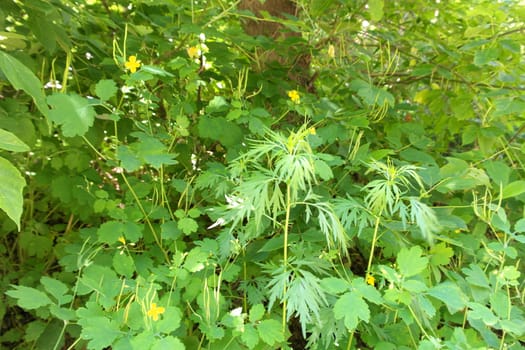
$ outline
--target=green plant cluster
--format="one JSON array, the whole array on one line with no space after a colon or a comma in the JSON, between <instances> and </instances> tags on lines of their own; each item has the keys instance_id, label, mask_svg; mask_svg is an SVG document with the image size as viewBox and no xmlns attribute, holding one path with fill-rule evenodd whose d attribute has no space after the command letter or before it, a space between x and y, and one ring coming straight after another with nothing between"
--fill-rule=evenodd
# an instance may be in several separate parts
<instances>
[{"instance_id":1,"label":"green plant cluster","mask_svg":"<svg viewBox=\"0 0 525 350\"><path fill-rule=\"evenodd\" d=\"M276 17L239 6L241 1L219 0L99 0L3 0L0 5L0 286L1 349L380 349L525 349L525 281L523 276L525 245L525 46L525 8L519 0L426 1L342 0L296 0L297 13ZM289 34L272 38L247 34L245 27L258 16ZM308 66L297 79L298 57L307 57Z\"/></svg>"}]
</instances>

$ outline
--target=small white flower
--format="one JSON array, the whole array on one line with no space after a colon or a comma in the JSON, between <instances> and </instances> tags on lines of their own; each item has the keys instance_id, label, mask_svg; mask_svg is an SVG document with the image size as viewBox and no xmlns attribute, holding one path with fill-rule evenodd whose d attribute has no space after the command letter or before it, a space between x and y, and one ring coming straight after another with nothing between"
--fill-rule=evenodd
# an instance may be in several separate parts
<instances>
[{"instance_id":1,"label":"small white flower","mask_svg":"<svg viewBox=\"0 0 525 350\"><path fill-rule=\"evenodd\" d=\"M224 218L220 218L218 219L217 220L217 221L208 227L207 228L207 229L211 229L216 227L219 226L223 226L225 222L226 222Z\"/></svg>"},{"instance_id":2,"label":"small white flower","mask_svg":"<svg viewBox=\"0 0 525 350\"><path fill-rule=\"evenodd\" d=\"M234 317L238 317L242 315L242 307L237 307L239 308L236 308L230 311L230 315Z\"/></svg>"}]
</instances>

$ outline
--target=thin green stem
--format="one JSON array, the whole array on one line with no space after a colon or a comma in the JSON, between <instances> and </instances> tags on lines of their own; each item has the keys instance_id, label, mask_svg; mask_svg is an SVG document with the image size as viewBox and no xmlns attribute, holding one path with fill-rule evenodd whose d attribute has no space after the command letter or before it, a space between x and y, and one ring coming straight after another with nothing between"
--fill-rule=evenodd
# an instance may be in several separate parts
<instances>
[{"instance_id":1,"label":"thin green stem","mask_svg":"<svg viewBox=\"0 0 525 350\"><path fill-rule=\"evenodd\" d=\"M291 187L289 182L286 187L286 209L284 231L284 240L283 255L284 273L286 274L288 262L288 250L287 252L288 244L289 222L290 218L291 204ZM287 299L286 295L287 291L287 281L285 280L283 291L283 293L282 330L284 335L286 332L287 308Z\"/></svg>"},{"instance_id":2,"label":"thin green stem","mask_svg":"<svg viewBox=\"0 0 525 350\"><path fill-rule=\"evenodd\" d=\"M379 226L380 220L380 215L376 216L376 219L374 227L374 231L372 241L372 245L370 251L366 273L365 279L366 278L371 275L371 268L374 255L375 246L376 244Z\"/></svg>"},{"instance_id":3,"label":"thin green stem","mask_svg":"<svg viewBox=\"0 0 525 350\"><path fill-rule=\"evenodd\" d=\"M141 211L146 222L153 236L156 243L163 253L166 261L168 264L170 261L169 257L167 253L164 249L160 240L141 202L133 188L130 184L124 172L121 173L123 179L130 191L138 206Z\"/></svg>"}]
</instances>

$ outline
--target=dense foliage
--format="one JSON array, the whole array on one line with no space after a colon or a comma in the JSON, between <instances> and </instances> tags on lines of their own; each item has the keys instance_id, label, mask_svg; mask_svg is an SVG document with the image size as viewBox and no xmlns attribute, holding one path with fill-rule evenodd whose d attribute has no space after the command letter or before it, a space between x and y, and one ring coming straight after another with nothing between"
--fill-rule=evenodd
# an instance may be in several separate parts
<instances>
[{"instance_id":1,"label":"dense foliage","mask_svg":"<svg viewBox=\"0 0 525 350\"><path fill-rule=\"evenodd\" d=\"M298 0L290 5L296 10L277 16L269 11L257 11L246 1L214 0L99 0L2 0L0 7L0 290L1 347L7 349L353 349L521 349L525 347L525 284L523 276L525 245L525 46L525 6L518 0L425 1L341 0ZM252 32L256 26L273 25L273 34Z\"/></svg>"}]
</instances>

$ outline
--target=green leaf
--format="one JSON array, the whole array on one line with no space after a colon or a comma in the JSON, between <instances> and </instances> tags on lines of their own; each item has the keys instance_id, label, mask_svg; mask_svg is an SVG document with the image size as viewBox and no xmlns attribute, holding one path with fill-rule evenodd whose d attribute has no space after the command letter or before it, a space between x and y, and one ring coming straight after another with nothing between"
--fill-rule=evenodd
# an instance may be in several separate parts
<instances>
[{"instance_id":1,"label":"green leaf","mask_svg":"<svg viewBox=\"0 0 525 350\"><path fill-rule=\"evenodd\" d=\"M92 316L87 318L79 318L78 324L82 326L80 337L83 339L88 340L88 349L101 350L112 345L115 340L121 333L118 322L114 320L110 320L106 317L96 316Z\"/></svg>"},{"instance_id":2,"label":"green leaf","mask_svg":"<svg viewBox=\"0 0 525 350\"><path fill-rule=\"evenodd\" d=\"M257 304L253 306L252 307L249 312L249 321L253 323L254 323L257 321L258 321L264 316L265 310L264 306L261 304Z\"/></svg>"},{"instance_id":3,"label":"green leaf","mask_svg":"<svg viewBox=\"0 0 525 350\"><path fill-rule=\"evenodd\" d=\"M333 173L331 169L325 161L317 159L319 160L315 160L314 165L316 174L323 180L327 181L333 178Z\"/></svg>"},{"instance_id":4,"label":"green leaf","mask_svg":"<svg viewBox=\"0 0 525 350\"><path fill-rule=\"evenodd\" d=\"M177 224L178 228L185 234L188 235L197 231L198 229L198 225L197 223L194 219L187 217L180 219Z\"/></svg>"},{"instance_id":5,"label":"green leaf","mask_svg":"<svg viewBox=\"0 0 525 350\"><path fill-rule=\"evenodd\" d=\"M40 281L48 293L52 295L57 301L59 305L62 305L69 302L73 299L73 295L68 295L69 287L61 281L45 276L43 276Z\"/></svg>"},{"instance_id":6,"label":"green leaf","mask_svg":"<svg viewBox=\"0 0 525 350\"><path fill-rule=\"evenodd\" d=\"M182 318L182 314L179 308L171 306L165 308L165 312L162 315L162 319L156 323L156 327L157 331L167 334L169 334L175 331L180 327Z\"/></svg>"},{"instance_id":7,"label":"green leaf","mask_svg":"<svg viewBox=\"0 0 525 350\"><path fill-rule=\"evenodd\" d=\"M14 289L8 290L5 294L13 298L17 299L17 304L22 308L28 310L36 309L44 306L52 304L52 302L46 294L36 289L28 287L12 285Z\"/></svg>"},{"instance_id":8,"label":"green leaf","mask_svg":"<svg viewBox=\"0 0 525 350\"><path fill-rule=\"evenodd\" d=\"M43 90L43 86L39 79L35 76L31 70L15 58L0 50L0 69L15 89L19 90L20 89L24 91L33 98L35 104L39 110L44 116L48 116L49 110Z\"/></svg>"},{"instance_id":9,"label":"green leaf","mask_svg":"<svg viewBox=\"0 0 525 350\"><path fill-rule=\"evenodd\" d=\"M118 90L116 83L113 80L109 79L103 79L105 80L101 80L96 84L95 88L95 92L98 97L103 101L108 101L111 97L115 96Z\"/></svg>"},{"instance_id":10,"label":"green leaf","mask_svg":"<svg viewBox=\"0 0 525 350\"><path fill-rule=\"evenodd\" d=\"M472 302L468 302L468 306L470 309L467 315L468 319L472 319L476 320L477 319L482 320L483 323L488 326L494 326L498 322L498 318L492 313L492 311L485 306L478 303Z\"/></svg>"},{"instance_id":11,"label":"green leaf","mask_svg":"<svg viewBox=\"0 0 525 350\"><path fill-rule=\"evenodd\" d=\"M83 136L93 124L96 113L88 100L76 94L71 94L55 93L48 97L47 102L53 107L49 112L48 116L50 120L61 126L62 131L65 137Z\"/></svg>"},{"instance_id":12,"label":"green leaf","mask_svg":"<svg viewBox=\"0 0 525 350\"><path fill-rule=\"evenodd\" d=\"M285 338L282 332L281 324L276 320L270 319L268 320L264 320L260 322L257 328L259 335L260 339L267 344L271 346L284 342Z\"/></svg>"},{"instance_id":13,"label":"green leaf","mask_svg":"<svg viewBox=\"0 0 525 350\"><path fill-rule=\"evenodd\" d=\"M428 290L427 294L443 302L446 306L449 312L453 314L464 309L468 300L467 298L458 286L458 285L449 281L446 281L433 287Z\"/></svg>"},{"instance_id":14,"label":"green leaf","mask_svg":"<svg viewBox=\"0 0 525 350\"><path fill-rule=\"evenodd\" d=\"M348 291L350 287L350 285L346 280L339 278L333 277L329 277L321 280L321 285L323 289L327 292L331 294L339 294Z\"/></svg>"},{"instance_id":15,"label":"green leaf","mask_svg":"<svg viewBox=\"0 0 525 350\"><path fill-rule=\"evenodd\" d=\"M430 263L435 266L443 265L447 265L450 261L451 257L455 254L454 253L452 248L447 246L446 243L437 243L430 251L431 256L430 260Z\"/></svg>"},{"instance_id":16,"label":"green leaf","mask_svg":"<svg viewBox=\"0 0 525 350\"><path fill-rule=\"evenodd\" d=\"M20 221L23 209L23 189L26 184L25 180L21 175L18 169L11 163L7 160L1 157L0 158L0 209L4 210L9 218L15 222L20 231Z\"/></svg>"},{"instance_id":17,"label":"green leaf","mask_svg":"<svg viewBox=\"0 0 525 350\"><path fill-rule=\"evenodd\" d=\"M506 198L515 197L525 192L525 181L521 180L519 180L510 183L503 188L502 193L502 198Z\"/></svg>"},{"instance_id":18,"label":"green leaf","mask_svg":"<svg viewBox=\"0 0 525 350\"><path fill-rule=\"evenodd\" d=\"M384 0L369 0L368 3L368 9L370 12L371 20L374 21L379 21L383 18L384 12L383 13L384 4Z\"/></svg>"},{"instance_id":19,"label":"green leaf","mask_svg":"<svg viewBox=\"0 0 525 350\"><path fill-rule=\"evenodd\" d=\"M185 350L185 346L184 345L179 339L172 336L165 336L160 339L158 339L154 342L152 348L151 346L151 350L164 350L168 349L173 350Z\"/></svg>"},{"instance_id":20,"label":"green leaf","mask_svg":"<svg viewBox=\"0 0 525 350\"><path fill-rule=\"evenodd\" d=\"M242 342L250 349L252 349L258 344L259 340L259 336L257 331L254 326L250 325L252 324L247 324L246 326L245 324L244 332L242 332L241 337Z\"/></svg>"},{"instance_id":21,"label":"green leaf","mask_svg":"<svg viewBox=\"0 0 525 350\"><path fill-rule=\"evenodd\" d=\"M116 272L126 277L131 278L135 270L135 266L133 258L124 252L122 251L117 251L114 255L112 261L113 266Z\"/></svg>"},{"instance_id":22,"label":"green leaf","mask_svg":"<svg viewBox=\"0 0 525 350\"><path fill-rule=\"evenodd\" d=\"M0 149L2 149L14 152L26 152L30 150L29 146L28 146L15 135L7 130L0 129Z\"/></svg>"},{"instance_id":23,"label":"green leaf","mask_svg":"<svg viewBox=\"0 0 525 350\"><path fill-rule=\"evenodd\" d=\"M397 258L397 262L398 268L401 274L406 277L410 277L418 274L422 271L426 269L428 264L428 257L422 257L422 250L419 246L415 246L409 249L403 248L398 254Z\"/></svg>"},{"instance_id":24,"label":"green leaf","mask_svg":"<svg viewBox=\"0 0 525 350\"><path fill-rule=\"evenodd\" d=\"M334 306L334 315L336 319L340 319L344 318L344 323L348 330L351 331L355 330L360 320L368 322L370 318L370 311L367 304L362 297L355 293L346 293L337 300Z\"/></svg>"}]
</instances>

